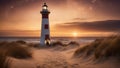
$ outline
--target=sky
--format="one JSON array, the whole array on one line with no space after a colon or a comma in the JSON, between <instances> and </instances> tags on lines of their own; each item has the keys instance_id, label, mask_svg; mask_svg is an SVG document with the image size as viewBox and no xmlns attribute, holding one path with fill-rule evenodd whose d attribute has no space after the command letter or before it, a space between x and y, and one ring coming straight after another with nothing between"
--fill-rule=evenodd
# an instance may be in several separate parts
<instances>
[{"instance_id":1,"label":"sky","mask_svg":"<svg viewBox=\"0 0 120 68\"><path fill-rule=\"evenodd\" d=\"M38 37L40 36L41 28L41 16L40 11L42 10L42 6L44 2L46 2L48 6L49 11L51 12L49 16L50 26L50 32L52 37L87 37L85 36L90 37L107 36L120 33L120 0L0 0L0 37L7 36L15 36L24 37L28 36L33 37Z\"/></svg>"}]
</instances>

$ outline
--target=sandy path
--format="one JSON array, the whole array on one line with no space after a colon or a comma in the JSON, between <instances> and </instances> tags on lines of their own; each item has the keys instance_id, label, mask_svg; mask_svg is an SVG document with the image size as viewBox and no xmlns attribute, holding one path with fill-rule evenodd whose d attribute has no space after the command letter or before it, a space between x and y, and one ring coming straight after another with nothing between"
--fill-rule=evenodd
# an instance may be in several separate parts
<instances>
[{"instance_id":1,"label":"sandy path","mask_svg":"<svg viewBox=\"0 0 120 68\"><path fill-rule=\"evenodd\" d=\"M36 55L34 55L36 60L38 64L38 68L118 68L120 66L118 62L117 64L114 59L113 61L112 59L105 62L98 63L91 61L91 58L81 58L77 59L73 58L75 59L72 58L73 54L74 53L76 49L72 49L64 51L58 51L60 50L57 51L52 49L46 50L42 49L44 50L37 50L39 51L35 53ZM41 53L38 52L42 52L41 55L44 55L42 56L35 56L39 54ZM37 58L43 58L39 60Z\"/></svg>"},{"instance_id":2,"label":"sandy path","mask_svg":"<svg viewBox=\"0 0 120 68\"><path fill-rule=\"evenodd\" d=\"M55 51L50 49L48 50L42 49L44 50L39 50L34 53L34 60L36 61L38 68L73 68L73 64L72 66L70 62L71 56L72 54L67 51L61 51L63 52L59 51ZM39 57L38 55L39 53ZM67 53L69 54L66 54ZM41 59L38 59L39 58Z\"/></svg>"},{"instance_id":3,"label":"sandy path","mask_svg":"<svg viewBox=\"0 0 120 68\"><path fill-rule=\"evenodd\" d=\"M75 68L73 64L72 66L69 59L71 58L72 53L69 52L71 51L56 51L52 49L41 49L39 50L33 50L33 59L23 60L21 60L13 59L12 66L12 68Z\"/></svg>"},{"instance_id":4,"label":"sandy path","mask_svg":"<svg viewBox=\"0 0 120 68\"><path fill-rule=\"evenodd\" d=\"M84 58L79 59L81 58L77 59L73 59L72 56L75 50L76 49L72 49L64 51L61 51L57 50L59 51L52 49L40 49L36 50L37 49L33 50L33 59L22 60L14 59L13 60L11 67L12 66L11 68L118 68L118 66L120 66L119 64L114 63L114 64L110 61L102 63L96 64L85 58L83 59Z\"/></svg>"}]
</instances>

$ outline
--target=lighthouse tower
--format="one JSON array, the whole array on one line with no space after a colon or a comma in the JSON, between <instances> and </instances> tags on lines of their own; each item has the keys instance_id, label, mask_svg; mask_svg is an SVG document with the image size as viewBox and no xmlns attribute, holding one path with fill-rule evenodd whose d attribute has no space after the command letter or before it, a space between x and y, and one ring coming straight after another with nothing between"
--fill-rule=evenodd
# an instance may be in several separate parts
<instances>
[{"instance_id":1,"label":"lighthouse tower","mask_svg":"<svg viewBox=\"0 0 120 68\"><path fill-rule=\"evenodd\" d=\"M42 18L41 29L41 35L40 44L43 45L50 45L50 33L49 20L49 15L50 13L48 9L47 9L48 7L45 2L44 5L42 7L42 11L39 12L42 14Z\"/></svg>"}]
</instances>

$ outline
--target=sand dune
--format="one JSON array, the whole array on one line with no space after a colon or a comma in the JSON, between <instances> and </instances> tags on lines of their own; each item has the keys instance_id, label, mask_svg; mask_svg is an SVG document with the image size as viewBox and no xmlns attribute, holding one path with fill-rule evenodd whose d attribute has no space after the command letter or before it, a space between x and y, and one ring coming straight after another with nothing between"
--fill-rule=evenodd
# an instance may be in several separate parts
<instances>
[{"instance_id":1,"label":"sand dune","mask_svg":"<svg viewBox=\"0 0 120 68\"><path fill-rule=\"evenodd\" d=\"M37 45L33 46L34 44L27 45L29 44L25 43L22 43L22 45L21 43L22 47L28 48L28 50L30 50L32 57L33 58L24 58L22 59L13 57L9 57L12 62L11 63L11 68L119 68L120 64L120 63L113 59L112 57L105 61L101 61L95 60L94 59L93 55L92 55L89 57L82 56L81 58L81 56L77 57L74 56L75 51L79 49L77 48L81 48L85 46L83 45L77 46L75 45L74 47L73 43L71 46L70 44L67 46L62 46L46 47L39 47L39 49ZM28 52L30 51L26 52L26 53L30 53ZM20 52L19 50L18 53Z\"/></svg>"},{"instance_id":2,"label":"sand dune","mask_svg":"<svg viewBox=\"0 0 120 68\"><path fill-rule=\"evenodd\" d=\"M63 52L52 50L54 49L42 49L40 50L33 50L33 59L27 60L18 60L14 59L13 62L14 62L12 66L12 68L68 68L66 67L70 66L70 62L69 64L68 59L70 59L70 56L69 58L65 57L67 56L62 53Z\"/></svg>"},{"instance_id":3,"label":"sand dune","mask_svg":"<svg viewBox=\"0 0 120 68\"><path fill-rule=\"evenodd\" d=\"M38 50L34 49L33 52L33 59L23 60L18 60L14 59L12 64L12 68L118 68L118 66L120 66L120 65L118 65L120 63L117 63L113 60L112 59L108 61L99 63L94 62L89 59L83 58L74 58L72 57L74 52L76 49L72 49L64 51L60 52L62 51L56 51L53 49L44 49Z\"/></svg>"}]
</instances>

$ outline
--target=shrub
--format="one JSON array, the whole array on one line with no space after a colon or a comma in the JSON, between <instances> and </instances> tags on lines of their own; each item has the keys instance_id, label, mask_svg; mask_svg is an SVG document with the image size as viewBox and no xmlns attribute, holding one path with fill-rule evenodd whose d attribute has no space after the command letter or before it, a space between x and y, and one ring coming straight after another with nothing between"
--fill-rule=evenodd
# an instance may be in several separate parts
<instances>
[{"instance_id":1,"label":"shrub","mask_svg":"<svg viewBox=\"0 0 120 68\"><path fill-rule=\"evenodd\" d=\"M26 59L26 58L31 58L32 57L32 53L30 52L30 49L28 47L21 46L21 44L16 42L9 42L9 43L7 42L6 44L5 42L1 43L0 44L2 44L0 48L4 49L6 51L8 56L10 56L10 57L18 58L18 59ZM4 43L4 44L3 44Z\"/></svg>"},{"instance_id":2,"label":"shrub","mask_svg":"<svg viewBox=\"0 0 120 68\"><path fill-rule=\"evenodd\" d=\"M98 48L98 44L99 45L101 41L97 39L96 41L95 39L95 42L89 44L76 50L74 55L77 55L75 56L80 55L84 53L85 56L89 56L89 55L93 54L96 48L97 46ZM91 47L91 45L92 45L92 46Z\"/></svg>"},{"instance_id":3,"label":"shrub","mask_svg":"<svg viewBox=\"0 0 120 68\"><path fill-rule=\"evenodd\" d=\"M5 41L1 42L0 43L0 47L3 47L7 45L9 43Z\"/></svg>"},{"instance_id":4,"label":"shrub","mask_svg":"<svg viewBox=\"0 0 120 68\"><path fill-rule=\"evenodd\" d=\"M8 55L12 57L22 59L31 58L32 57L32 53L30 51L27 47L17 46L9 46L8 50L6 51L8 51Z\"/></svg>"},{"instance_id":5,"label":"shrub","mask_svg":"<svg viewBox=\"0 0 120 68\"><path fill-rule=\"evenodd\" d=\"M109 45L109 47L107 47L106 52L105 51L107 57L108 56L119 56L120 58L120 37L116 38L114 38Z\"/></svg>"},{"instance_id":6,"label":"shrub","mask_svg":"<svg viewBox=\"0 0 120 68\"><path fill-rule=\"evenodd\" d=\"M50 45L55 46L64 46L64 47L72 45L75 46L73 45L78 45L80 44L74 41L72 41L67 44L60 42L62 41L57 41L55 42L54 42Z\"/></svg>"},{"instance_id":7,"label":"shrub","mask_svg":"<svg viewBox=\"0 0 120 68\"><path fill-rule=\"evenodd\" d=\"M76 50L74 54L76 56L80 55L84 53L85 53L85 52L88 48L90 46L87 45L83 47Z\"/></svg>"},{"instance_id":8,"label":"shrub","mask_svg":"<svg viewBox=\"0 0 120 68\"><path fill-rule=\"evenodd\" d=\"M112 36L114 37L109 37L104 39L101 43L102 44L98 44L100 45L96 48L95 54L95 58L108 57L113 56L115 57L118 56L116 57L120 56L120 36Z\"/></svg>"},{"instance_id":9,"label":"shrub","mask_svg":"<svg viewBox=\"0 0 120 68\"><path fill-rule=\"evenodd\" d=\"M75 41L72 41L67 44L69 45L78 45L80 44Z\"/></svg>"},{"instance_id":10,"label":"shrub","mask_svg":"<svg viewBox=\"0 0 120 68\"><path fill-rule=\"evenodd\" d=\"M21 40L17 40L19 41L15 41L17 42L15 43L26 44L26 42Z\"/></svg>"},{"instance_id":11,"label":"shrub","mask_svg":"<svg viewBox=\"0 0 120 68\"><path fill-rule=\"evenodd\" d=\"M55 41L57 42L54 42L50 45L54 46L61 45L62 47L63 43L59 41Z\"/></svg>"},{"instance_id":12,"label":"shrub","mask_svg":"<svg viewBox=\"0 0 120 68\"><path fill-rule=\"evenodd\" d=\"M113 36L111 37L100 39L95 40L95 41L88 45L78 49L75 51L74 55L82 55L83 54L87 56L91 55L95 55L93 56L97 59L103 58L116 57L120 58L120 36Z\"/></svg>"},{"instance_id":13,"label":"shrub","mask_svg":"<svg viewBox=\"0 0 120 68\"><path fill-rule=\"evenodd\" d=\"M42 48L46 48L47 46L40 45L40 43L31 43L27 44L29 46L27 47L39 48L37 49Z\"/></svg>"},{"instance_id":14,"label":"shrub","mask_svg":"<svg viewBox=\"0 0 120 68\"><path fill-rule=\"evenodd\" d=\"M0 49L0 68L10 68L10 61L7 57L6 52L5 54L4 50Z\"/></svg>"}]
</instances>

